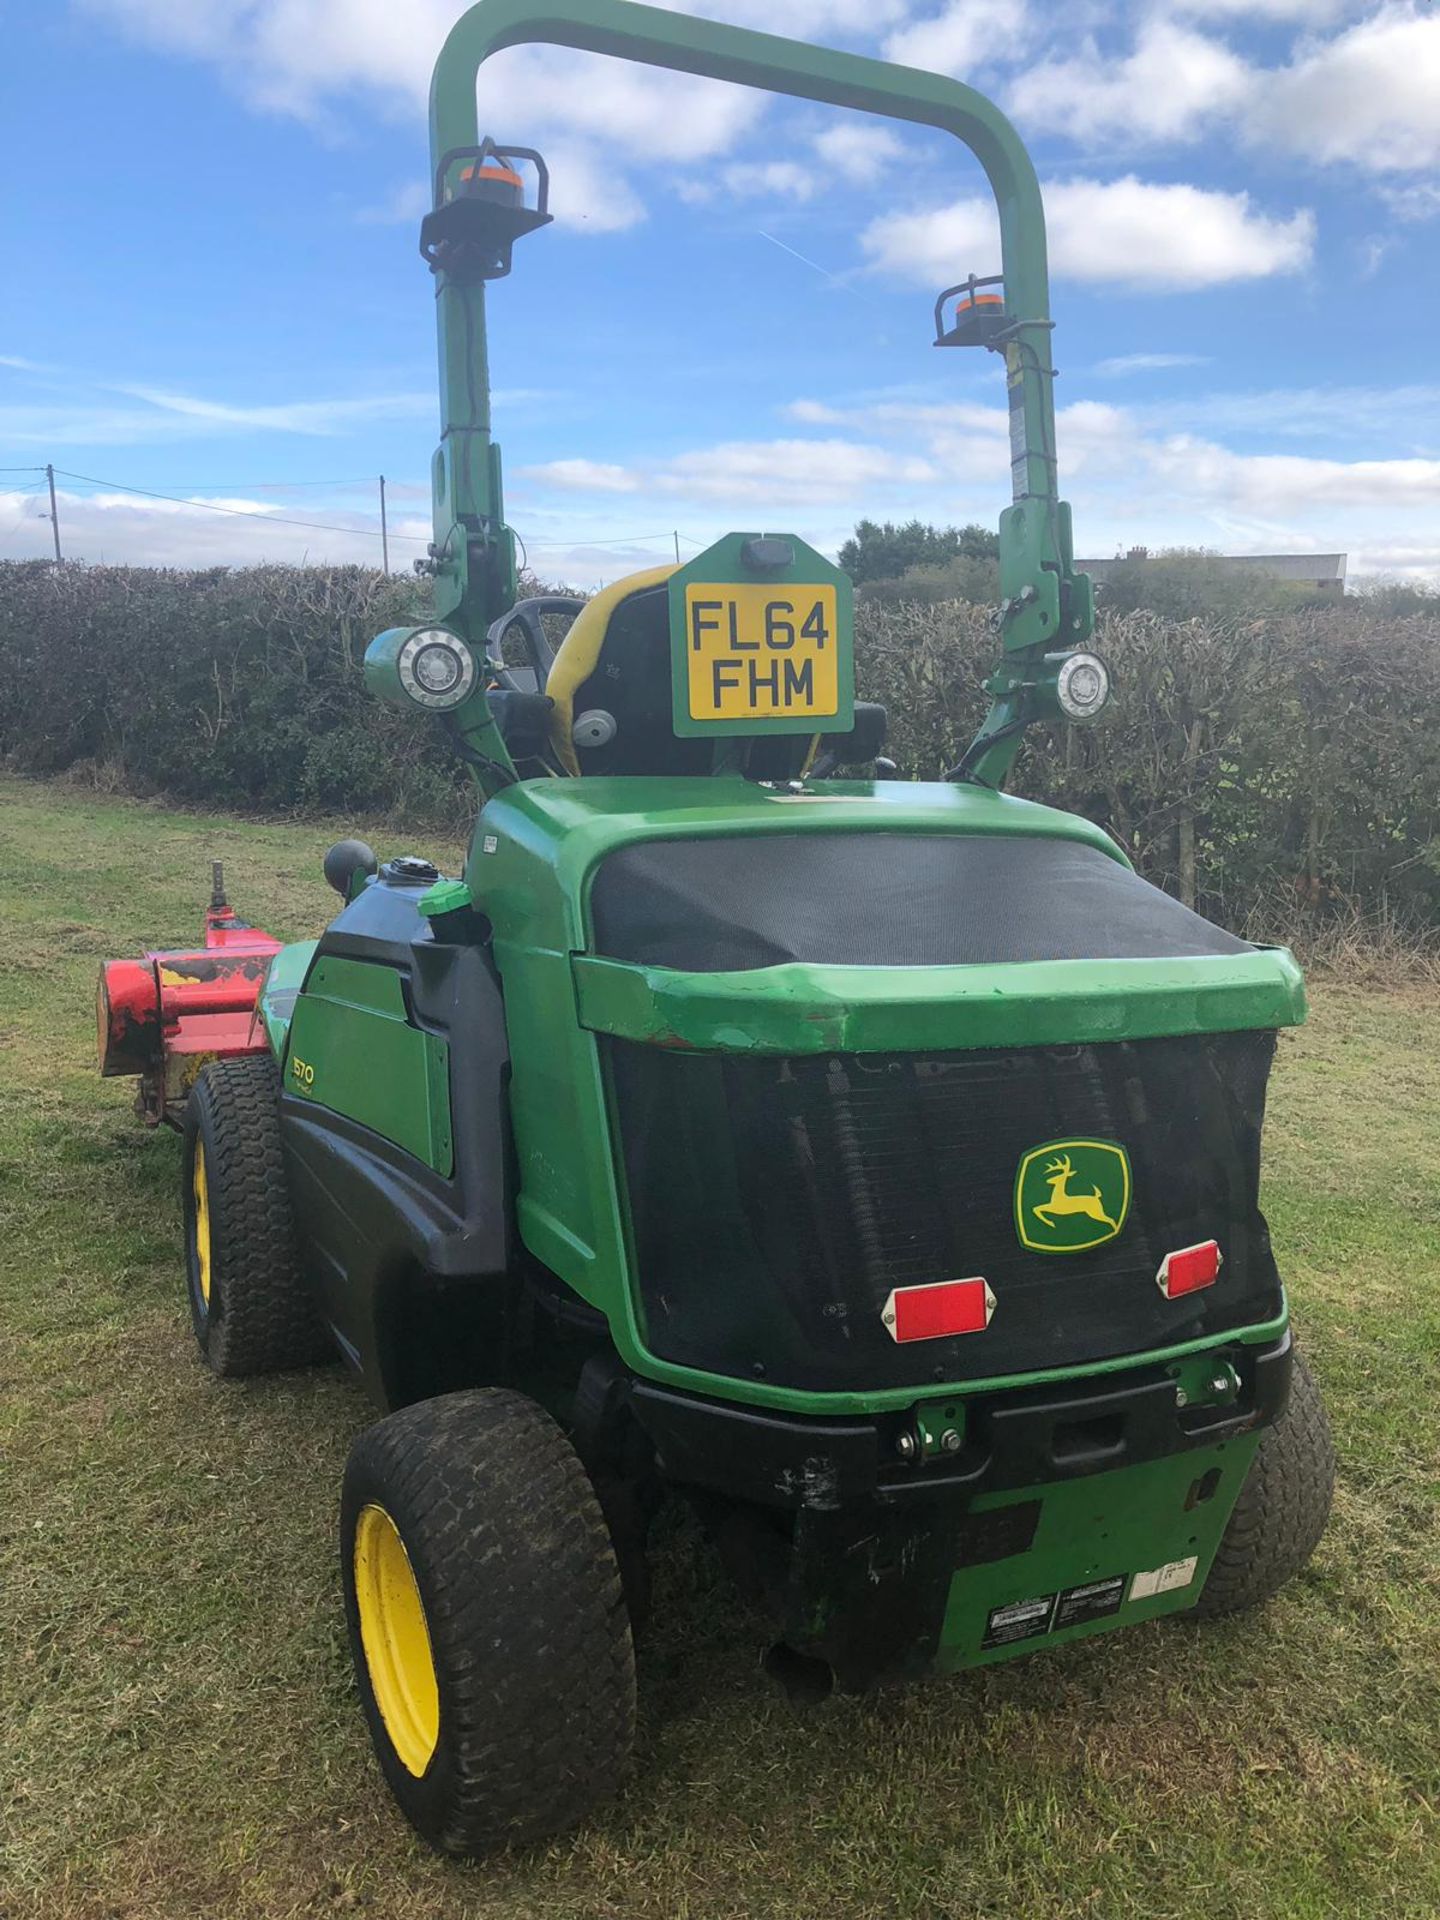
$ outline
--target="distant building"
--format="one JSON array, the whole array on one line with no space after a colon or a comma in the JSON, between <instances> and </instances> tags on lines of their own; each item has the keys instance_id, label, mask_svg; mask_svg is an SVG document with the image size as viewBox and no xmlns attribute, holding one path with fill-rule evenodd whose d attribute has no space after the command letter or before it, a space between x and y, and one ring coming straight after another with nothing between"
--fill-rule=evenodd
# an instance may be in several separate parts
<instances>
[{"instance_id":1,"label":"distant building","mask_svg":"<svg viewBox=\"0 0 1440 1920\"><path fill-rule=\"evenodd\" d=\"M1213 555L1215 561L1229 568L1252 571L1310 588L1344 594L1348 555L1340 554L1319 554ZM1082 559L1075 562L1077 569L1086 572L1098 583L1103 582L1119 568L1150 558L1148 547L1133 547L1125 555L1104 559Z\"/></svg>"}]
</instances>

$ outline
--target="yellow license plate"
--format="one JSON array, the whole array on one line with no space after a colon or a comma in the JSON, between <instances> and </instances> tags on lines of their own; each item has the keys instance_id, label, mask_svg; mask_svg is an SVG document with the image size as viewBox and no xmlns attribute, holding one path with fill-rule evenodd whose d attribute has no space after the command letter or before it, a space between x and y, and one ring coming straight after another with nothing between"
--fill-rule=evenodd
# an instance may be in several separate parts
<instances>
[{"instance_id":1,"label":"yellow license plate","mask_svg":"<svg viewBox=\"0 0 1440 1920\"><path fill-rule=\"evenodd\" d=\"M839 704L839 678L837 662L837 593L834 585L687 584L685 588L686 644L689 716L696 721L823 719L836 716Z\"/></svg>"}]
</instances>

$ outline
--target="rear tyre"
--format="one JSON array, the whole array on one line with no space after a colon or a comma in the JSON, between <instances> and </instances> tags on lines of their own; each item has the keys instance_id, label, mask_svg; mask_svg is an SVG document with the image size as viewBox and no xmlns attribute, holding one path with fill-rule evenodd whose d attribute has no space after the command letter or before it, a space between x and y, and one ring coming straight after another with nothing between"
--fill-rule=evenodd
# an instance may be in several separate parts
<instances>
[{"instance_id":1,"label":"rear tyre","mask_svg":"<svg viewBox=\"0 0 1440 1920\"><path fill-rule=\"evenodd\" d=\"M573 1826L620 1785L629 1767L635 1728L635 1674L631 1632L618 1567L601 1507L579 1459L558 1426L533 1402L510 1390L484 1389L448 1395L412 1406L367 1429L355 1441L346 1470L341 1511L341 1559L351 1650L370 1735L390 1790L411 1823L438 1851L460 1857L543 1838Z\"/></svg>"},{"instance_id":2,"label":"rear tyre","mask_svg":"<svg viewBox=\"0 0 1440 1920\"><path fill-rule=\"evenodd\" d=\"M1302 1356L1296 1351L1289 1399L1279 1420L1265 1432L1195 1610L1199 1617L1214 1617L1254 1607L1272 1595L1307 1564L1325 1528L1333 1497L1334 1457L1330 1429L1320 1393Z\"/></svg>"},{"instance_id":3,"label":"rear tyre","mask_svg":"<svg viewBox=\"0 0 1440 1920\"><path fill-rule=\"evenodd\" d=\"M211 1062L200 1074L187 1100L183 1133L182 1192L187 1283L194 1336L209 1367L222 1378L259 1374L307 1365L330 1356L332 1347L304 1284L280 1143L278 1081L272 1061L258 1057Z\"/></svg>"}]
</instances>

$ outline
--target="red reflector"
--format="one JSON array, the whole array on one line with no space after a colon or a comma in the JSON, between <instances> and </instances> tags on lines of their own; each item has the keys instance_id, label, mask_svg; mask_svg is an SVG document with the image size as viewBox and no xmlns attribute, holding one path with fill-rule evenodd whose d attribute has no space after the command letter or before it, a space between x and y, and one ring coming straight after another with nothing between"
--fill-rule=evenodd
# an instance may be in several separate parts
<instances>
[{"instance_id":1,"label":"red reflector","mask_svg":"<svg viewBox=\"0 0 1440 1920\"><path fill-rule=\"evenodd\" d=\"M1210 1286L1216 1281L1223 1260L1217 1241L1212 1240L1169 1253L1162 1262L1156 1277L1161 1291L1168 1298L1176 1298Z\"/></svg>"},{"instance_id":2,"label":"red reflector","mask_svg":"<svg viewBox=\"0 0 1440 1920\"><path fill-rule=\"evenodd\" d=\"M996 1305L994 1294L983 1276L893 1290L882 1308L882 1321L894 1340L902 1342L976 1332L987 1328Z\"/></svg>"}]
</instances>

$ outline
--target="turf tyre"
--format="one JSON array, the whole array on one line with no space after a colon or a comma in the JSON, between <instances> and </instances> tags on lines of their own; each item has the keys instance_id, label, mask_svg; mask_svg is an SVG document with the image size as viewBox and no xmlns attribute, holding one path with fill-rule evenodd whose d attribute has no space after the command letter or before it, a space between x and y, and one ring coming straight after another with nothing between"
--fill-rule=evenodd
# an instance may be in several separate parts
<instances>
[{"instance_id":1,"label":"turf tyre","mask_svg":"<svg viewBox=\"0 0 1440 1920\"><path fill-rule=\"evenodd\" d=\"M1270 1597L1309 1562L1327 1523L1333 1498L1334 1458L1330 1428L1320 1392L1302 1356L1295 1352L1290 1395L1280 1419L1265 1432L1195 1610L1196 1617L1216 1617L1252 1608Z\"/></svg>"},{"instance_id":2,"label":"turf tyre","mask_svg":"<svg viewBox=\"0 0 1440 1920\"><path fill-rule=\"evenodd\" d=\"M356 1438L346 1467L341 1508L341 1563L351 1650L366 1720L386 1782L409 1821L439 1852L463 1858L563 1832L616 1791L629 1770L635 1730L636 1684L631 1630L618 1565L601 1506L577 1455L556 1423L532 1401L510 1390L481 1388L426 1400L380 1421ZM438 1728L432 1755L419 1776L403 1762L385 1726L364 1648L357 1595L355 1540L361 1514L371 1502L380 1506L399 1532L424 1611L438 1702Z\"/></svg>"},{"instance_id":3,"label":"turf tyre","mask_svg":"<svg viewBox=\"0 0 1440 1920\"><path fill-rule=\"evenodd\" d=\"M200 1074L187 1101L183 1131L182 1190L187 1288L194 1334L207 1365L222 1378L262 1374L304 1366L332 1356L333 1349L308 1291L302 1271L280 1139L278 1075L268 1057L211 1062ZM197 1233L196 1155L202 1155L208 1210L209 1284L203 1287Z\"/></svg>"}]
</instances>

